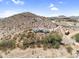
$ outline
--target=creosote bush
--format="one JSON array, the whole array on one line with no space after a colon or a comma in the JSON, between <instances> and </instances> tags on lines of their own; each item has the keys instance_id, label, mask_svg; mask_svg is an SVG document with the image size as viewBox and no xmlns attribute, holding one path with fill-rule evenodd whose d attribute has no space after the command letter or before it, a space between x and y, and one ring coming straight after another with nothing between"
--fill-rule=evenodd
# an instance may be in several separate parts
<instances>
[{"instance_id":1,"label":"creosote bush","mask_svg":"<svg viewBox=\"0 0 79 59\"><path fill-rule=\"evenodd\" d=\"M27 35L25 33L21 35L21 39L23 42L23 47L22 48L24 49L28 47L34 48L34 46L36 42L35 33L31 32L28 32Z\"/></svg>"},{"instance_id":2,"label":"creosote bush","mask_svg":"<svg viewBox=\"0 0 79 59\"><path fill-rule=\"evenodd\" d=\"M52 33L50 33L43 41L44 47L46 44L46 48L48 45L49 49L50 47L55 48L59 48L59 47L61 43L62 38L58 33L54 32Z\"/></svg>"},{"instance_id":3,"label":"creosote bush","mask_svg":"<svg viewBox=\"0 0 79 59\"><path fill-rule=\"evenodd\" d=\"M11 49L15 48L16 41L14 40L6 40L2 39L4 40L0 40L0 49L3 50Z\"/></svg>"}]
</instances>

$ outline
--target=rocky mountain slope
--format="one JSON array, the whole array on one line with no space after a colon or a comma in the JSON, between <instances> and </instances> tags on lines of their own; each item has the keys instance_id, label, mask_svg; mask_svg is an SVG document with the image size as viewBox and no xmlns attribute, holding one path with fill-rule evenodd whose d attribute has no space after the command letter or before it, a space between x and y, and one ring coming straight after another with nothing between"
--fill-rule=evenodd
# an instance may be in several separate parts
<instances>
[{"instance_id":1,"label":"rocky mountain slope","mask_svg":"<svg viewBox=\"0 0 79 59\"><path fill-rule=\"evenodd\" d=\"M6 18L5 18L1 20L0 21L0 35L7 35L5 34L9 35L7 34L12 34L16 32L23 31L25 29L39 28L52 28L56 27L56 24L53 24L47 17L39 16L29 12L24 13L19 14Z\"/></svg>"},{"instance_id":2,"label":"rocky mountain slope","mask_svg":"<svg viewBox=\"0 0 79 59\"><path fill-rule=\"evenodd\" d=\"M73 36L69 34L75 33L74 32L74 31L78 32L79 29L77 20L71 19L73 18L63 16L57 17L48 17L40 16L29 12L25 12L23 13L17 14L10 17L5 18L1 19L0 20L0 57L37 57L35 58L43 57L41 58L46 57L78 57L79 51L79 50L76 49L76 44L75 40L74 40L69 36Z\"/></svg>"}]
</instances>

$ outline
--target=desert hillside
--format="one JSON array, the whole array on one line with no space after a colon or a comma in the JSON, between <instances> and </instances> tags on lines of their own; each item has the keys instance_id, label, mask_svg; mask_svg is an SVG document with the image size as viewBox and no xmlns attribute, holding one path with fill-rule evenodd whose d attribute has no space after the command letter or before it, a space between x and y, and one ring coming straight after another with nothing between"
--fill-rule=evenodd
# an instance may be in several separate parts
<instances>
[{"instance_id":1,"label":"desert hillside","mask_svg":"<svg viewBox=\"0 0 79 59\"><path fill-rule=\"evenodd\" d=\"M49 29L56 27L56 24L53 24L50 20L49 21L47 17L39 16L29 12L24 13L19 14L6 18L5 18L1 20L0 21L0 34L3 35L14 34L16 32L22 31L26 29L39 28L51 28Z\"/></svg>"},{"instance_id":2,"label":"desert hillside","mask_svg":"<svg viewBox=\"0 0 79 59\"><path fill-rule=\"evenodd\" d=\"M79 39L78 41L79 35L79 24L78 17L68 17L64 16L54 17L48 17L40 16L29 12L25 12L23 13L17 14L6 18L0 19L0 57L13 57L11 58L18 57L30 57L28 58L33 57L34 59L34 57L38 58L43 57L48 58L48 57L52 58L57 57L79 57Z\"/></svg>"}]
</instances>

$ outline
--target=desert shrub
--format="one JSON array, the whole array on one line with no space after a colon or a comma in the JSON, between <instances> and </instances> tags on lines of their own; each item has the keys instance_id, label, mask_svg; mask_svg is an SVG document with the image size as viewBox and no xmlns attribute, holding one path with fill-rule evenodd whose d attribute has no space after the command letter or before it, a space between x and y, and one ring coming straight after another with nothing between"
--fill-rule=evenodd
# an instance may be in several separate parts
<instances>
[{"instance_id":1,"label":"desert shrub","mask_svg":"<svg viewBox=\"0 0 79 59\"><path fill-rule=\"evenodd\" d=\"M32 48L36 48L34 47L36 46L40 48L42 44L43 41L39 39L41 38L37 38L36 33L32 32L28 32L26 36L22 36L23 43L23 47L24 49L28 47Z\"/></svg>"},{"instance_id":2,"label":"desert shrub","mask_svg":"<svg viewBox=\"0 0 79 59\"><path fill-rule=\"evenodd\" d=\"M23 41L23 45L24 49L28 47L34 48L34 46L36 42L35 34L33 32L29 32L26 36L22 38Z\"/></svg>"},{"instance_id":3,"label":"desert shrub","mask_svg":"<svg viewBox=\"0 0 79 59\"><path fill-rule=\"evenodd\" d=\"M31 39L32 40L28 39L24 39L23 42L23 47L24 49L30 47L30 48L34 48L35 42L35 41Z\"/></svg>"},{"instance_id":4,"label":"desert shrub","mask_svg":"<svg viewBox=\"0 0 79 59\"><path fill-rule=\"evenodd\" d=\"M2 39L4 40L0 40L0 49L4 49L2 50L7 49L11 49L15 48L15 45L16 41L14 40L6 40Z\"/></svg>"},{"instance_id":5,"label":"desert shrub","mask_svg":"<svg viewBox=\"0 0 79 59\"><path fill-rule=\"evenodd\" d=\"M35 33L30 31L27 33L27 38L34 38L35 37Z\"/></svg>"},{"instance_id":6,"label":"desert shrub","mask_svg":"<svg viewBox=\"0 0 79 59\"><path fill-rule=\"evenodd\" d=\"M49 34L43 41L43 44L47 46L49 45L54 48L59 48L59 46L61 42L62 38L61 37L58 33L51 33L53 34Z\"/></svg>"},{"instance_id":7,"label":"desert shrub","mask_svg":"<svg viewBox=\"0 0 79 59\"><path fill-rule=\"evenodd\" d=\"M25 33L21 34L20 35L20 41L24 39L25 37L26 39L26 37Z\"/></svg>"},{"instance_id":8,"label":"desert shrub","mask_svg":"<svg viewBox=\"0 0 79 59\"><path fill-rule=\"evenodd\" d=\"M46 35L45 38L44 37L41 41L39 37L38 39L36 36L36 33L32 32L29 31L27 34L23 33L22 35L21 33L21 41L23 41L22 44L22 48L24 49L30 47L30 48L34 48L35 46L35 45L40 48L43 44L44 49L45 48L59 48L61 40L62 40L62 37L56 32L49 33L49 35Z\"/></svg>"},{"instance_id":9,"label":"desert shrub","mask_svg":"<svg viewBox=\"0 0 79 59\"><path fill-rule=\"evenodd\" d=\"M72 54L72 52L73 48L71 46L67 46L66 48L68 52L68 53Z\"/></svg>"},{"instance_id":10,"label":"desert shrub","mask_svg":"<svg viewBox=\"0 0 79 59\"><path fill-rule=\"evenodd\" d=\"M79 33L77 34L76 35L71 38L73 38L77 41L75 42L79 42Z\"/></svg>"}]
</instances>

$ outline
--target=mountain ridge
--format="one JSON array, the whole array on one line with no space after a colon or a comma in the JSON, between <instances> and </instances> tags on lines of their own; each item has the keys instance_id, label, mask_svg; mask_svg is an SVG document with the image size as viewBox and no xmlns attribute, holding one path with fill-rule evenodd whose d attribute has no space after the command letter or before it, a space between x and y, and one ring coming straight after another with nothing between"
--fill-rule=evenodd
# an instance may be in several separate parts
<instances>
[{"instance_id":1,"label":"mountain ridge","mask_svg":"<svg viewBox=\"0 0 79 59\"><path fill-rule=\"evenodd\" d=\"M1 34L5 34L6 35L5 33L9 34L10 33L15 33L19 31L22 31L26 29L39 28L52 28L56 27L56 24L52 23L50 19L49 21L49 18L41 16L39 16L35 14L28 12L24 13L16 14L16 15L5 18L4 19L0 21L0 28Z\"/></svg>"}]
</instances>

